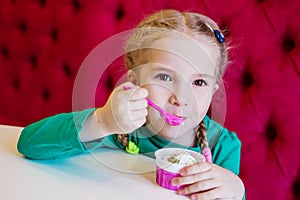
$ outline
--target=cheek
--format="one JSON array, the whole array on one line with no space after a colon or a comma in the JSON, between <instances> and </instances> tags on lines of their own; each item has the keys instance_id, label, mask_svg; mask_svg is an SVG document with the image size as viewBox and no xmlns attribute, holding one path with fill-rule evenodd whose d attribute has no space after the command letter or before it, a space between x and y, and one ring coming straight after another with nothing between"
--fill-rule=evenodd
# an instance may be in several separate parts
<instances>
[{"instance_id":1,"label":"cheek","mask_svg":"<svg viewBox=\"0 0 300 200\"><path fill-rule=\"evenodd\" d=\"M203 118L206 114L208 110L211 103L212 96L208 89L205 89L199 92L198 90L196 94L195 93L196 100L194 101L194 105L191 106L191 108L197 108L197 112L194 112L197 117L198 118L202 120Z\"/></svg>"},{"instance_id":2,"label":"cheek","mask_svg":"<svg viewBox=\"0 0 300 200\"><path fill-rule=\"evenodd\" d=\"M156 103L160 105L164 105L168 99L171 93L167 88L157 85L153 85L153 84L151 85L144 85L143 87L147 89L149 94L148 97L150 99Z\"/></svg>"}]
</instances>

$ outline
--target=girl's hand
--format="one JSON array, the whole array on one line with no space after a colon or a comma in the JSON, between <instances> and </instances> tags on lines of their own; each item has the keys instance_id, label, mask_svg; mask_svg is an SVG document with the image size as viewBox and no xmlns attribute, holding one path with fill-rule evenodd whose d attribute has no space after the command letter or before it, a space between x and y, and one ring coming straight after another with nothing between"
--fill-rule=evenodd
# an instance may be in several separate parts
<instances>
[{"instance_id":1,"label":"girl's hand","mask_svg":"<svg viewBox=\"0 0 300 200\"><path fill-rule=\"evenodd\" d=\"M134 85L130 82L127 82L114 89L106 103L103 107L96 110L96 115L103 131L105 129L106 135L118 133L119 134L124 134L132 132L143 125L146 121L146 117L148 113L147 108L148 105L146 99L148 95L148 91L145 89L138 86ZM129 86L131 89L124 90L124 86Z\"/></svg>"},{"instance_id":2,"label":"girl's hand","mask_svg":"<svg viewBox=\"0 0 300 200\"><path fill-rule=\"evenodd\" d=\"M230 171L217 165L206 162L199 162L184 168L180 171L181 177L177 177L171 180L173 185L187 185L178 189L177 193L181 195L189 195L193 199L201 199L205 200L212 199L235 199L239 200L243 198L244 192L244 186L240 178Z\"/></svg>"}]
</instances>

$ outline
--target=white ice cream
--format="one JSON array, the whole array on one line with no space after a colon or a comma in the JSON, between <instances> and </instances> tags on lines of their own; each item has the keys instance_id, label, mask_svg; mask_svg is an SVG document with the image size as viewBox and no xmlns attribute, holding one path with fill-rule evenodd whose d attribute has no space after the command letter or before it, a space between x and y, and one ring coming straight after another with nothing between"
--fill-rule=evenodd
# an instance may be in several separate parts
<instances>
[{"instance_id":1,"label":"white ice cream","mask_svg":"<svg viewBox=\"0 0 300 200\"><path fill-rule=\"evenodd\" d=\"M197 162L197 160L192 156L188 153L186 152L177 151L176 153L170 154L170 155L165 157L164 160L168 161L169 162L181 165L185 165L185 166L193 164Z\"/></svg>"}]
</instances>

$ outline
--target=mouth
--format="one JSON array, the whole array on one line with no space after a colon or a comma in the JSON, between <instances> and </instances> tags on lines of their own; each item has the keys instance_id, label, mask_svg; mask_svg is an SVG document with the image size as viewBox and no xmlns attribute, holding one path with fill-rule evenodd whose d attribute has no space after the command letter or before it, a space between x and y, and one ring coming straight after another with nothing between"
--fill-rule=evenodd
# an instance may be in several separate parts
<instances>
[{"instance_id":1,"label":"mouth","mask_svg":"<svg viewBox=\"0 0 300 200\"><path fill-rule=\"evenodd\" d=\"M176 118L180 118L180 119L184 120L187 118L183 116L181 116L181 115L166 111L162 112L160 114L161 117L164 117L165 114L173 116Z\"/></svg>"},{"instance_id":2,"label":"mouth","mask_svg":"<svg viewBox=\"0 0 300 200\"><path fill-rule=\"evenodd\" d=\"M182 119L185 119L187 117L183 117L183 116L171 113L172 115Z\"/></svg>"},{"instance_id":3,"label":"mouth","mask_svg":"<svg viewBox=\"0 0 300 200\"><path fill-rule=\"evenodd\" d=\"M187 118L183 116L182 117L182 113L178 114L180 113L176 112L178 113L174 112L167 112L174 116L180 118L184 120L185 119Z\"/></svg>"},{"instance_id":4,"label":"mouth","mask_svg":"<svg viewBox=\"0 0 300 200\"><path fill-rule=\"evenodd\" d=\"M180 116L181 115L172 114L174 117L183 122L184 121L186 120L186 117Z\"/></svg>"},{"instance_id":5,"label":"mouth","mask_svg":"<svg viewBox=\"0 0 300 200\"><path fill-rule=\"evenodd\" d=\"M184 123L185 117L180 116L175 114L175 115L171 113L169 113L165 111L166 112L161 113L161 117L163 117L165 121L166 122L168 122L166 123L173 126L177 126L185 124Z\"/></svg>"}]
</instances>

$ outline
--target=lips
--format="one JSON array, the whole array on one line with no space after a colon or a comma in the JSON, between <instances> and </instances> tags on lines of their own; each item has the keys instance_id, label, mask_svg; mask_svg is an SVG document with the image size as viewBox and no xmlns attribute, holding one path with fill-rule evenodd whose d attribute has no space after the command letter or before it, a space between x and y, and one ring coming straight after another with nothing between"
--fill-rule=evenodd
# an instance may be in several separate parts
<instances>
[{"instance_id":1,"label":"lips","mask_svg":"<svg viewBox=\"0 0 300 200\"><path fill-rule=\"evenodd\" d=\"M187 118L183 116L182 116L179 114L177 114L173 112L165 111L171 114L184 120ZM161 116L163 117L162 113Z\"/></svg>"},{"instance_id":2,"label":"lips","mask_svg":"<svg viewBox=\"0 0 300 200\"><path fill-rule=\"evenodd\" d=\"M184 119L187 118L173 113L171 114L173 115L180 118Z\"/></svg>"}]
</instances>

